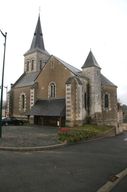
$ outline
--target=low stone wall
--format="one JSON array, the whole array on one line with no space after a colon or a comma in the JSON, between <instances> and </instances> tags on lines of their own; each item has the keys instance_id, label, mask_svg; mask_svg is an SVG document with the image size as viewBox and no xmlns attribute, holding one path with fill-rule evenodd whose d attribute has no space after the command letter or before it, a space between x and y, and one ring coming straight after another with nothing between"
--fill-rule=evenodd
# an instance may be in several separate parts
<instances>
[{"instance_id":1,"label":"low stone wall","mask_svg":"<svg viewBox=\"0 0 127 192\"><path fill-rule=\"evenodd\" d=\"M123 123L122 126L124 131L127 131L127 123Z\"/></svg>"}]
</instances>

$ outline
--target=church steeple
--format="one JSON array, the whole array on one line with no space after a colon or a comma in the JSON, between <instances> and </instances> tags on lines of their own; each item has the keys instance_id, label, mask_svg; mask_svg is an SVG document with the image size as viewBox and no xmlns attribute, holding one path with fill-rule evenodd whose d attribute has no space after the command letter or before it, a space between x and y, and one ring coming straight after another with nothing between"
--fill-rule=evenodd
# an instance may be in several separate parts
<instances>
[{"instance_id":1,"label":"church steeple","mask_svg":"<svg viewBox=\"0 0 127 192\"><path fill-rule=\"evenodd\" d=\"M32 50L39 49L45 51L45 49L43 37L41 25L40 18L40 14L39 14L37 23L34 34L30 49L29 51L34 51Z\"/></svg>"},{"instance_id":2,"label":"church steeple","mask_svg":"<svg viewBox=\"0 0 127 192\"><path fill-rule=\"evenodd\" d=\"M94 56L91 50L90 51L83 66L82 67L82 74L83 76L88 78L89 82L89 94L90 92L89 99L89 107L90 113L89 113L92 119L94 119L96 114L102 113L102 105L101 84L101 69Z\"/></svg>"},{"instance_id":3,"label":"church steeple","mask_svg":"<svg viewBox=\"0 0 127 192\"><path fill-rule=\"evenodd\" d=\"M84 64L82 67L82 69L85 68L92 67L96 67L100 68L100 67L95 58L91 50L90 51Z\"/></svg>"},{"instance_id":4,"label":"church steeple","mask_svg":"<svg viewBox=\"0 0 127 192\"><path fill-rule=\"evenodd\" d=\"M40 18L40 14L39 14L36 27L34 33L34 34L30 48L24 55L25 59L24 60L24 71L28 73L33 72L31 73L35 72L39 72L45 64L49 58L50 56L50 55L45 49L43 37L42 31Z\"/></svg>"}]
</instances>

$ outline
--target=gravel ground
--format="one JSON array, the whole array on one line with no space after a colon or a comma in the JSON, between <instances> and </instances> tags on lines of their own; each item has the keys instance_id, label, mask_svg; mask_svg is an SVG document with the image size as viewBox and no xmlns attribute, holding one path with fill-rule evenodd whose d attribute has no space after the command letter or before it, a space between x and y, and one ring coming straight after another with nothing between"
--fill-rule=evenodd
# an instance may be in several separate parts
<instances>
[{"instance_id":1,"label":"gravel ground","mask_svg":"<svg viewBox=\"0 0 127 192\"><path fill-rule=\"evenodd\" d=\"M34 126L36 125L32 126L3 126L2 129L2 137L0 140L0 145L1 147L5 146L6 147L26 147L41 146L45 146L59 143L59 141L57 139L57 134L58 128L54 127Z\"/></svg>"}]
</instances>

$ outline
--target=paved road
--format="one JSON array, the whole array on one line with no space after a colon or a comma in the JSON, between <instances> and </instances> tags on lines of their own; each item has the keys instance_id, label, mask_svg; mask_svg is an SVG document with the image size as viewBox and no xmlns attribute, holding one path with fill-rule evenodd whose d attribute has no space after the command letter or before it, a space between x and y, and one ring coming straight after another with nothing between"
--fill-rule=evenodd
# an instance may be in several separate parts
<instances>
[{"instance_id":1,"label":"paved road","mask_svg":"<svg viewBox=\"0 0 127 192\"><path fill-rule=\"evenodd\" d=\"M126 134L115 137L87 143L67 146L67 147L56 149L51 151L23 153L24 152L6 152L0 151L0 192L96 192L98 188L104 184L108 180L110 176L118 173L127 167L127 141L124 139L127 138L127 132ZM121 192L127 192L127 184L124 183L124 188Z\"/></svg>"}]
</instances>

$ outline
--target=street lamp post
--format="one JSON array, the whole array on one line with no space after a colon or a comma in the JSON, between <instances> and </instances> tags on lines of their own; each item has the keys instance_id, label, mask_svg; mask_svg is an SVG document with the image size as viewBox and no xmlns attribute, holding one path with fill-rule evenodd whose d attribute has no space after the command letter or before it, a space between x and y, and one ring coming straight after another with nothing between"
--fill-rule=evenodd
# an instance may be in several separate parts
<instances>
[{"instance_id":1,"label":"street lamp post","mask_svg":"<svg viewBox=\"0 0 127 192\"><path fill-rule=\"evenodd\" d=\"M6 90L6 97L5 110L5 118L7 115L7 98L8 86L4 86L4 87Z\"/></svg>"},{"instance_id":2,"label":"street lamp post","mask_svg":"<svg viewBox=\"0 0 127 192\"><path fill-rule=\"evenodd\" d=\"M3 89L4 79L4 75L5 61L6 46L7 32L5 32L5 35L0 29L0 31L3 36L5 40L4 42L4 46L3 61L2 75L1 86L1 91L0 106L0 139L2 136L2 114L3 100Z\"/></svg>"}]
</instances>

